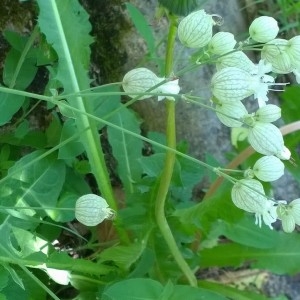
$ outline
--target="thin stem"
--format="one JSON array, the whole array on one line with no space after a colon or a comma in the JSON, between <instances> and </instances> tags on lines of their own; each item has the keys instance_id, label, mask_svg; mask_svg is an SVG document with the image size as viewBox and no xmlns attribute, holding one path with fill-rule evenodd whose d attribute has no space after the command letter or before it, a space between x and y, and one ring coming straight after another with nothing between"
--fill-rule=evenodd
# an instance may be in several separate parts
<instances>
[{"instance_id":1,"label":"thin stem","mask_svg":"<svg viewBox=\"0 0 300 300\"><path fill-rule=\"evenodd\" d=\"M175 152L168 150L166 153L165 161L160 180L156 198L155 201L155 213L157 224L165 241L167 244L176 262L189 282L191 286L197 286L197 281L192 271L184 259L177 245L173 235L166 219L165 212L165 203L169 188L173 172L174 165L176 157ZM167 116L166 141L168 147L172 149L176 149L176 138L175 115L175 101L167 100L166 103ZM167 47L166 60L165 73L166 77L171 73L173 65L173 53L177 27L176 26L177 21L174 16L170 16L170 24Z\"/></svg>"}]
</instances>

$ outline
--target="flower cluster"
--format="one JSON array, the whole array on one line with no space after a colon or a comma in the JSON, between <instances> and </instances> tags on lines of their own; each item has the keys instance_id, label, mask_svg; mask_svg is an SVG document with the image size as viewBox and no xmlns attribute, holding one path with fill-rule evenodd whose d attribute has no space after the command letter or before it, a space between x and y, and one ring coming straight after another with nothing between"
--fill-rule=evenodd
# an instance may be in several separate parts
<instances>
[{"instance_id":1,"label":"flower cluster","mask_svg":"<svg viewBox=\"0 0 300 300\"><path fill-rule=\"evenodd\" d=\"M278 180L284 173L284 163L280 160L290 160L291 153L284 143L283 137L280 131L273 123L281 117L281 110L277 105L267 104L270 87L276 85L275 81L277 74L285 74L293 72L296 76L297 81L300 82L300 36L296 36L288 41L276 38L279 31L278 23L274 18L263 16L254 20L249 28L249 38L244 42L237 42L232 34L228 32L219 32L212 36L212 28L215 24L212 17L202 10L193 13L182 20L179 26L178 36L183 45L192 48L203 48L203 52L212 57L216 64L216 72L211 79L212 101L218 118L225 125L232 128L237 127L246 127L248 131L248 141L255 151L263 155L254 165L251 169L246 170L244 174L245 178L235 182L232 191L232 201L239 208L256 215L256 224L261 225L262 221L272 229L272 223L278 219L282 220L284 231L291 232L300 220L300 200L298 199L287 205L283 201L279 202L270 199L266 196L262 185L259 180L267 182ZM261 60L256 64L241 50L249 48L261 49ZM256 99L258 103L256 111L249 113L242 101L249 97Z\"/></svg>"},{"instance_id":2,"label":"flower cluster","mask_svg":"<svg viewBox=\"0 0 300 300\"><path fill-rule=\"evenodd\" d=\"M248 132L248 141L255 151L263 155L252 168L244 172L245 178L240 180L234 180L234 186L232 190L232 200L237 207L251 213L255 213L256 223L260 226L262 221L272 229L272 223L278 219L282 220L283 229L288 232L292 231L296 224L300 224L300 199L296 199L288 205L283 201L276 202L266 196L262 185L259 180L267 182L278 180L284 173L284 163L280 160L289 160L291 156L289 149L285 146L281 132L273 123L281 117L281 110L277 105L267 104L270 87L283 84L274 83L278 74L295 73L297 82L300 82L300 35L287 40L277 38L279 28L276 20L272 17L262 16L255 19L249 27L249 37L243 42L237 42L233 34L228 32L219 32L213 35L213 26L220 25L220 17L216 15L211 15L200 9L182 19L178 26L178 38L182 45L189 48L196 49L196 55L201 54L195 63L200 66L202 57L209 58L216 63L216 72L211 79L212 103L217 116L222 123L229 127L245 127ZM180 90L177 79L173 80L158 77L150 70L143 68L137 68L129 72L124 76L122 84L124 91L131 97L136 97L140 99L151 97L152 93L177 95ZM251 49L260 50L261 56L258 63L254 63L242 50ZM243 102L250 97L257 99L257 107L255 112L248 112ZM171 95L165 97L170 100L174 100ZM157 100L165 98L162 94Z\"/></svg>"}]
</instances>

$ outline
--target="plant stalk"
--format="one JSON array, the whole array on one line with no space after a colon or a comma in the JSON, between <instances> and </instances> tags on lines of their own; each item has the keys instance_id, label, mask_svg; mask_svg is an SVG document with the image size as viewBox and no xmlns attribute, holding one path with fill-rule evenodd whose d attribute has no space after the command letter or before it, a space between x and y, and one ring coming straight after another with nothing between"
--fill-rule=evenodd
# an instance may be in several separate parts
<instances>
[{"instance_id":1,"label":"plant stalk","mask_svg":"<svg viewBox=\"0 0 300 300\"><path fill-rule=\"evenodd\" d=\"M197 281L192 271L184 259L177 245L173 235L166 219L165 212L165 204L172 177L176 156L176 155L173 151L167 150L166 153L165 161L161 176L155 201L155 213L157 224L165 241L167 244L177 264L187 279L191 286L197 286ZM166 143L168 148L176 149L176 137L175 114L175 101L167 100L166 103L167 116L166 121L167 121L166 128ZM177 19L171 15L170 18L170 25L167 45L166 60L165 73L166 77L171 74L173 66L174 46L177 28Z\"/></svg>"}]
</instances>

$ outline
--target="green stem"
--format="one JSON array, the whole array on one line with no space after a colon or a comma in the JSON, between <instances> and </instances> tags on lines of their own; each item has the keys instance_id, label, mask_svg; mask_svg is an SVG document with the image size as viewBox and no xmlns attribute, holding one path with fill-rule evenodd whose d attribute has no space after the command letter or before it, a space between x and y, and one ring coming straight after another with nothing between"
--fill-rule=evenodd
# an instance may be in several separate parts
<instances>
[{"instance_id":1,"label":"green stem","mask_svg":"<svg viewBox=\"0 0 300 300\"><path fill-rule=\"evenodd\" d=\"M155 213L157 224L165 241L167 244L177 264L187 279L191 286L197 286L197 281L192 271L184 259L177 245L173 235L166 219L165 212L165 203L169 188L173 172L176 156L173 151L167 150L164 166L163 168L155 201ZM172 149L176 149L176 137L175 114L175 101L168 100L166 101L167 119L166 132L167 140L166 142L168 147ZM174 46L177 28L176 23L176 19L174 16L170 16L170 24L167 47L166 60L165 73L166 77L169 76L172 71L173 64Z\"/></svg>"},{"instance_id":2,"label":"green stem","mask_svg":"<svg viewBox=\"0 0 300 300\"><path fill-rule=\"evenodd\" d=\"M76 124L79 130L87 128L89 129L82 135L82 140L92 171L102 195L113 210L117 211L117 203L114 196L109 175L106 164L96 124L94 120L90 120L87 116L81 113L76 113ZM74 61L74 57L70 51L57 4L54 0L50 0L50 4L53 11L53 17L55 20L55 25L60 39L62 55L64 57L70 83L70 90L75 93L80 93L81 90L86 87L86 83L80 80L80 76L78 76L78 70ZM88 99L81 96L76 96L72 97L68 97L68 101L71 105L71 106L76 108L83 112L93 112ZM130 242L128 236L125 230L118 224L119 220L117 219L115 223L117 231L122 242L126 243Z\"/></svg>"}]
</instances>

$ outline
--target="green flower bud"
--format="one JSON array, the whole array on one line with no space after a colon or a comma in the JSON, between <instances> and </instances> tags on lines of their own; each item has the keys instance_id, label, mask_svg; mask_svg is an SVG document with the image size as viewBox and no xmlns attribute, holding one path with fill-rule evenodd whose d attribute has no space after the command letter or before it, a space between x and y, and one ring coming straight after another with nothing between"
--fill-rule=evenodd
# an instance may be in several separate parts
<instances>
[{"instance_id":1,"label":"green flower bud","mask_svg":"<svg viewBox=\"0 0 300 300\"><path fill-rule=\"evenodd\" d=\"M258 109L255 114L255 119L260 122L265 123L269 123L273 122L277 120L281 117L281 108L276 105L270 104L268 104Z\"/></svg>"},{"instance_id":2,"label":"green flower bud","mask_svg":"<svg viewBox=\"0 0 300 300\"><path fill-rule=\"evenodd\" d=\"M279 158L278 158L274 156L265 156L256 161L254 165L253 170L254 173L257 178L263 181L268 182L274 181L280 178L284 173L284 165Z\"/></svg>"},{"instance_id":3,"label":"green flower bud","mask_svg":"<svg viewBox=\"0 0 300 300\"><path fill-rule=\"evenodd\" d=\"M274 18L266 16L262 16L257 18L250 24L249 31L250 36L253 40L257 42L264 43L268 42L274 39L277 35L279 31L279 28L277 22Z\"/></svg>"},{"instance_id":4,"label":"green flower bud","mask_svg":"<svg viewBox=\"0 0 300 300\"><path fill-rule=\"evenodd\" d=\"M283 137L279 129L273 124L267 123L256 122L254 126L249 129L248 140L251 146L258 152L265 155L276 155L282 152L284 145Z\"/></svg>"},{"instance_id":5,"label":"green flower bud","mask_svg":"<svg viewBox=\"0 0 300 300\"><path fill-rule=\"evenodd\" d=\"M130 97L133 98L137 96L133 94L131 96L130 93L143 93L159 83L161 81L159 77L156 76L156 74L146 68L137 68L132 70L127 73L126 74L123 79L122 84L124 91L129 94ZM140 100L152 97L152 95L143 95L145 96L140 96ZM151 93L156 92L156 90L152 90Z\"/></svg>"},{"instance_id":6,"label":"green flower bud","mask_svg":"<svg viewBox=\"0 0 300 300\"><path fill-rule=\"evenodd\" d=\"M181 20L178 27L178 36L181 43L185 46L191 48L200 48L206 46L212 38L212 27L214 23L212 16L207 14L204 10L200 10L190 14Z\"/></svg>"},{"instance_id":7,"label":"green flower bud","mask_svg":"<svg viewBox=\"0 0 300 300\"><path fill-rule=\"evenodd\" d=\"M222 102L234 102L242 100L247 97L253 94L255 86L254 87L253 79L249 73L241 69L234 67L228 67L221 70L214 74L211 81L211 87L213 95Z\"/></svg>"},{"instance_id":8,"label":"green flower bud","mask_svg":"<svg viewBox=\"0 0 300 300\"><path fill-rule=\"evenodd\" d=\"M102 222L104 219L108 219L114 217L114 210L110 209L105 199L97 195L93 194L89 194L82 196L76 201L75 212L75 216L78 221L83 224L87 226L95 226Z\"/></svg>"},{"instance_id":9,"label":"green flower bud","mask_svg":"<svg viewBox=\"0 0 300 300\"><path fill-rule=\"evenodd\" d=\"M244 116L248 114L248 113L244 105L239 101L235 102L221 103L216 104L216 110L217 110L216 114L220 121L225 125L229 127L240 127L244 124L240 121L238 121L238 119L242 119Z\"/></svg>"},{"instance_id":10,"label":"green flower bud","mask_svg":"<svg viewBox=\"0 0 300 300\"><path fill-rule=\"evenodd\" d=\"M221 57L217 59L216 66L218 71L227 67L236 67L250 73L252 73L256 68L255 64L250 60L246 54L241 51L237 51L232 53L231 53Z\"/></svg>"},{"instance_id":11,"label":"green flower bud","mask_svg":"<svg viewBox=\"0 0 300 300\"><path fill-rule=\"evenodd\" d=\"M236 45L236 41L233 34L228 32L218 32L213 36L208 45L208 48L210 52L217 55L221 55L229 52L234 49L235 45Z\"/></svg>"}]
</instances>

